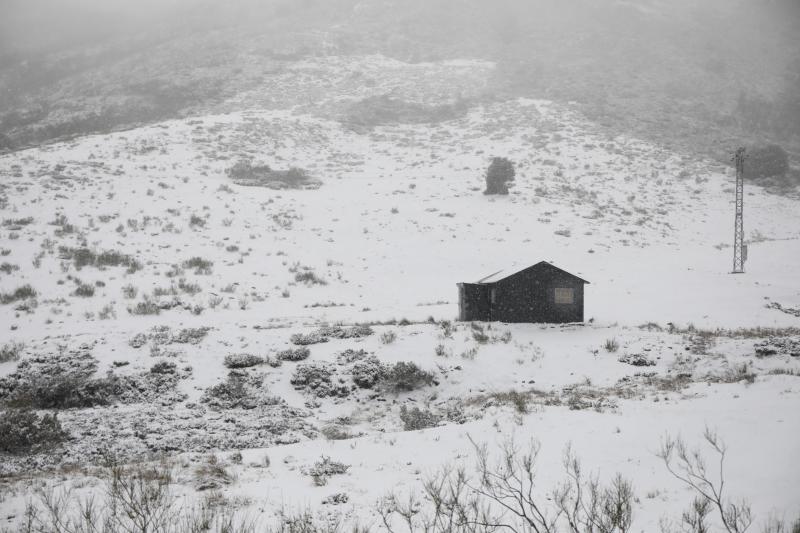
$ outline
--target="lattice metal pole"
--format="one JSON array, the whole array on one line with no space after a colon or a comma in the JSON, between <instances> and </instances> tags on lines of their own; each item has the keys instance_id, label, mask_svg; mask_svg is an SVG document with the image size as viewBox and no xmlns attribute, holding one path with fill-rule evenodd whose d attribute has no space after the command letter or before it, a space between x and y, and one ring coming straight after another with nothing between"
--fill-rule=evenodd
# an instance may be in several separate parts
<instances>
[{"instance_id":1,"label":"lattice metal pole","mask_svg":"<svg viewBox=\"0 0 800 533\"><path fill-rule=\"evenodd\" d=\"M736 178L736 201L734 245L733 270L732 273L744 273L744 264L747 252L744 243L743 218L743 192L744 172L745 148L738 148L735 154Z\"/></svg>"}]
</instances>

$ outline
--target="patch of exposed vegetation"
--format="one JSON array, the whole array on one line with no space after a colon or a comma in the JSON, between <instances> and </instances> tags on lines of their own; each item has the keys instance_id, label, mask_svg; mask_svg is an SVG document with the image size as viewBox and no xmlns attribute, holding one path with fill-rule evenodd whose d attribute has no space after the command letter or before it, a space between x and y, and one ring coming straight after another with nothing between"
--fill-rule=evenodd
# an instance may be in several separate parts
<instances>
[{"instance_id":1,"label":"patch of exposed vegetation","mask_svg":"<svg viewBox=\"0 0 800 533\"><path fill-rule=\"evenodd\" d=\"M305 189L318 188L321 184L320 180L310 177L305 170L294 167L287 170L275 170L265 164L255 166L251 160L240 160L232 167L226 170L227 174L236 185L264 187L275 189Z\"/></svg>"}]
</instances>

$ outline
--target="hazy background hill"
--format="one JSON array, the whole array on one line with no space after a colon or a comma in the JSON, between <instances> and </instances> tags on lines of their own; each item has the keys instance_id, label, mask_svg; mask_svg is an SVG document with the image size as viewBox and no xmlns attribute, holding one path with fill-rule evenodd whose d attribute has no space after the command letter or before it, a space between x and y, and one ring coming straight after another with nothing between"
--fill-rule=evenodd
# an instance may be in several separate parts
<instances>
[{"instance_id":1,"label":"hazy background hill","mask_svg":"<svg viewBox=\"0 0 800 533\"><path fill-rule=\"evenodd\" d=\"M269 91L271 76L283 66L309 55L378 54L409 62L471 57L492 60L498 65L484 100L523 95L575 102L587 116L610 128L722 159L740 142L782 144L796 159L800 153L800 5L796 0L705 0L699 1L531 0L359 0L251 1L221 2L182 0L127 2L120 0L9 0L0 10L0 148L12 149L91 132L99 132L201 111L244 91L260 86Z\"/></svg>"}]
</instances>

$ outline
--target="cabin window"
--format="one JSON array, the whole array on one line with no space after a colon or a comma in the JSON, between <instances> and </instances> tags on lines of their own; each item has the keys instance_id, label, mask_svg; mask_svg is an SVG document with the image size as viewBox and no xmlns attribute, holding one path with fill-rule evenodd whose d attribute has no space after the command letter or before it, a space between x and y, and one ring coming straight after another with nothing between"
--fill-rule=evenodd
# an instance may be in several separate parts
<instances>
[{"instance_id":1,"label":"cabin window","mask_svg":"<svg viewBox=\"0 0 800 533\"><path fill-rule=\"evenodd\" d=\"M555 288L555 304L574 304L574 288Z\"/></svg>"},{"instance_id":2,"label":"cabin window","mask_svg":"<svg viewBox=\"0 0 800 533\"><path fill-rule=\"evenodd\" d=\"M496 289L494 288L493 287L490 291L490 296L491 304L495 304L496 302Z\"/></svg>"}]
</instances>

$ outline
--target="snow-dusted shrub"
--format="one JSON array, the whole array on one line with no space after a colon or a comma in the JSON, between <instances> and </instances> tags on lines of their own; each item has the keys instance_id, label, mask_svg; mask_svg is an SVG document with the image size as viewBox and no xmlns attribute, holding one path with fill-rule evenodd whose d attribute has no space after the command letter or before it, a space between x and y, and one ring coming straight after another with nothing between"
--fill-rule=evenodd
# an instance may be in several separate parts
<instances>
[{"instance_id":1,"label":"snow-dusted shrub","mask_svg":"<svg viewBox=\"0 0 800 533\"><path fill-rule=\"evenodd\" d=\"M522 393L516 390L512 389L505 392L492 393L491 397L503 403L512 405L519 414L524 414L528 413L529 409L528 405L531 399L530 394Z\"/></svg>"},{"instance_id":2,"label":"snow-dusted shrub","mask_svg":"<svg viewBox=\"0 0 800 533\"><path fill-rule=\"evenodd\" d=\"M352 370L352 377L354 382L358 387L368 389L376 385L385 375L387 371L385 367L376 357L372 356L354 364Z\"/></svg>"},{"instance_id":3,"label":"snow-dusted shrub","mask_svg":"<svg viewBox=\"0 0 800 533\"><path fill-rule=\"evenodd\" d=\"M102 377L94 377L97 367L97 360L91 355L89 346L82 346L73 350L64 350L54 354L32 356L21 361L14 372L0 379L0 402L12 407L38 409L54 409L81 408L122 403L135 403L157 401L164 405L182 400L185 395L176 391L176 384L182 376L177 372L167 374L146 372L130 375L118 375L110 373Z\"/></svg>"},{"instance_id":4,"label":"snow-dusted shrub","mask_svg":"<svg viewBox=\"0 0 800 533\"><path fill-rule=\"evenodd\" d=\"M655 366L656 363L644 355L637 353L623 356L618 359L621 362L634 366Z\"/></svg>"},{"instance_id":5,"label":"snow-dusted shrub","mask_svg":"<svg viewBox=\"0 0 800 533\"><path fill-rule=\"evenodd\" d=\"M129 340L128 344L132 347L136 349L140 348L148 343L148 338L146 334L142 333L137 333L133 338Z\"/></svg>"},{"instance_id":6,"label":"snow-dusted shrub","mask_svg":"<svg viewBox=\"0 0 800 533\"><path fill-rule=\"evenodd\" d=\"M205 227L206 223L206 219L202 217L195 214L190 215L189 223L190 227Z\"/></svg>"},{"instance_id":7,"label":"snow-dusted shrub","mask_svg":"<svg viewBox=\"0 0 800 533\"><path fill-rule=\"evenodd\" d=\"M177 366L174 362L166 361L160 361L151 366L150 372L154 374L175 374L177 370Z\"/></svg>"},{"instance_id":8,"label":"snow-dusted shrub","mask_svg":"<svg viewBox=\"0 0 800 533\"><path fill-rule=\"evenodd\" d=\"M232 370L224 381L207 389L203 394L200 401L216 408L223 409L241 408L246 409L252 409L262 405L276 405L282 402L279 398L267 395L263 383L263 375L251 376L242 371Z\"/></svg>"},{"instance_id":9,"label":"snow-dusted shrub","mask_svg":"<svg viewBox=\"0 0 800 533\"><path fill-rule=\"evenodd\" d=\"M396 392L403 391L412 391L422 387L437 384L433 373L422 369L412 362L399 362L387 368L381 379L381 385L388 389Z\"/></svg>"},{"instance_id":10,"label":"snow-dusted shrub","mask_svg":"<svg viewBox=\"0 0 800 533\"><path fill-rule=\"evenodd\" d=\"M196 466L194 470L195 477L194 484L197 491L217 490L223 486L231 484L234 478L232 474L226 469L226 465L219 460L216 455L210 454L206 461Z\"/></svg>"},{"instance_id":11,"label":"snow-dusted shrub","mask_svg":"<svg viewBox=\"0 0 800 533\"><path fill-rule=\"evenodd\" d=\"M224 364L227 368L236 369L256 366L264 363L264 359L256 355L245 353L239 353L237 354L230 354L225 356Z\"/></svg>"},{"instance_id":12,"label":"snow-dusted shrub","mask_svg":"<svg viewBox=\"0 0 800 533\"><path fill-rule=\"evenodd\" d=\"M82 297L93 297L95 293L95 287L90 284L80 283L73 293L75 296Z\"/></svg>"},{"instance_id":13,"label":"snow-dusted shrub","mask_svg":"<svg viewBox=\"0 0 800 533\"><path fill-rule=\"evenodd\" d=\"M112 404L116 394L116 384L114 379L108 378L101 378L91 379L83 374L64 374L33 376L29 376L18 382L4 399L8 405L21 408L48 409L60 409L89 407Z\"/></svg>"},{"instance_id":14,"label":"snow-dusted shrub","mask_svg":"<svg viewBox=\"0 0 800 533\"><path fill-rule=\"evenodd\" d=\"M298 345L304 346L309 345L328 342L328 338L323 332L319 331L315 331L307 334L296 333L291 336L290 340L293 344Z\"/></svg>"},{"instance_id":15,"label":"snow-dusted shrub","mask_svg":"<svg viewBox=\"0 0 800 533\"><path fill-rule=\"evenodd\" d=\"M319 331L327 337L341 339L361 338L374 334L374 330L368 325L357 325L350 327L331 326L320 328Z\"/></svg>"},{"instance_id":16,"label":"snow-dusted shrub","mask_svg":"<svg viewBox=\"0 0 800 533\"><path fill-rule=\"evenodd\" d=\"M252 160L241 160L225 171L235 184L246 186L261 186L276 189L295 188L317 188L320 184L319 180L311 177L304 170L294 167L287 170L275 170L266 165L253 165Z\"/></svg>"},{"instance_id":17,"label":"snow-dusted shrub","mask_svg":"<svg viewBox=\"0 0 800 533\"><path fill-rule=\"evenodd\" d=\"M397 334L393 330L389 330L382 333L380 337L382 343L387 345L392 343L397 339Z\"/></svg>"},{"instance_id":18,"label":"snow-dusted shrub","mask_svg":"<svg viewBox=\"0 0 800 533\"><path fill-rule=\"evenodd\" d=\"M37 292L29 283L21 286L9 293L0 293L0 304L9 304L17 301L37 297Z\"/></svg>"},{"instance_id":19,"label":"snow-dusted shrub","mask_svg":"<svg viewBox=\"0 0 800 533\"><path fill-rule=\"evenodd\" d=\"M86 266L93 266L98 268L123 266L127 268L127 273L134 273L142 268L141 263L137 260L130 256L114 250L98 252L85 248L73 248L62 246L59 249L59 258L72 261L76 269L80 269Z\"/></svg>"},{"instance_id":20,"label":"snow-dusted shrub","mask_svg":"<svg viewBox=\"0 0 800 533\"><path fill-rule=\"evenodd\" d=\"M329 363L323 362L301 364L296 368L289 382L297 389L305 391L319 397L343 397L349 395L350 389L341 379L335 378L335 367Z\"/></svg>"},{"instance_id":21,"label":"snow-dusted shrub","mask_svg":"<svg viewBox=\"0 0 800 533\"><path fill-rule=\"evenodd\" d=\"M796 338L782 337L772 337L754 345L755 355L759 358L767 357L777 355L788 355L792 357L800 357L800 339Z\"/></svg>"},{"instance_id":22,"label":"snow-dusted shrub","mask_svg":"<svg viewBox=\"0 0 800 533\"><path fill-rule=\"evenodd\" d=\"M170 338L170 342L174 343L191 344L198 344L206 337L211 328L207 327L201 327L199 328L185 328L180 330Z\"/></svg>"},{"instance_id":23,"label":"snow-dusted shrub","mask_svg":"<svg viewBox=\"0 0 800 533\"><path fill-rule=\"evenodd\" d=\"M127 308L129 313L133 315L159 315L161 310L160 306L148 296L145 296L143 300L136 303L136 305Z\"/></svg>"},{"instance_id":24,"label":"snow-dusted shrub","mask_svg":"<svg viewBox=\"0 0 800 533\"><path fill-rule=\"evenodd\" d=\"M19 270L19 266L17 265L6 262L3 262L0 266L0 272L11 275L11 273Z\"/></svg>"},{"instance_id":25,"label":"snow-dusted shrub","mask_svg":"<svg viewBox=\"0 0 800 533\"><path fill-rule=\"evenodd\" d=\"M313 270L304 270L295 274L295 281L299 283L303 283L307 285L327 285L327 281L323 278L319 277Z\"/></svg>"},{"instance_id":26,"label":"snow-dusted shrub","mask_svg":"<svg viewBox=\"0 0 800 533\"><path fill-rule=\"evenodd\" d=\"M334 424L323 427L321 431L320 431L325 438L329 440L345 440L350 439L355 437L347 428Z\"/></svg>"},{"instance_id":27,"label":"snow-dusted shrub","mask_svg":"<svg viewBox=\"0 0 800 533\"><path fill-rule=\"evenodd\" d=\"M452 338L452 335L456 327L448 320L443 320L438 324L442 330L441 334L443 338Z\"/></svg>"},{"instance_id":28,"label":"snow-dusted shrub","mask_svg":"<svg viewBox=\"0 0 800 533\"><path fill-rule=\"evenodd\" d=\"M753 372L751 368L747 363L743 363L732 368L728 368L723 374L711 377L711 381L726 383L737 383L743 381L747 383L754 383L755 379L758 376Z\"/></svg>"},{"instance_id":29,"label":"snow-dusted shrub","mask_svg":"<svg viewBox=\"0 0 800 533\"><path fill-rule=\"evenodd\" d=\"M41 416L32 411L11 409L0 414L0 451L10 453L36 452L64 441L68 436L61 426L56 415L45 414Z\"/></svg>"},{"instance_id":30,"label":"snow-dusted shrub","mask_svg":"<svg viewBox=\"0 0 800 533\"><path fill-rule=\"evenodd\" d=\"M428 410L422 410L415 406L411 409L409 409L404 405L400 407L399 416L403 423L404 430L409 431L413 431L427 428L434 427L440 422L441 418Z\"/></svg>"},{"instance_id":31,"label":"snow-dusted shrub","mask_svg":"<svg viewBox=\"0 0 800 533\"><path fill-rule=\"evenodd\" d=\"M321 503L324 505L338 505L347 503L349 501L349 497L347 493L343 492L339 492L330 495L323 499Z\"/></svg>"},{"instance_id":32,"label":"snow-dusted shrub","mask_svg":"<svg viewBox=\"0 0 800 533\"><path fill-rule=\"evenodd\" d=\"M318 386L323 383L330 383L332 377L334 373L334 369L327 363L322 362L318 363L302 364L297 366L290 380L291 384L304 387L309 386Z\"/></svg>"},{"instance_id":33,"label":"snow-dusted shrub","mask_svg":"<svg viewBox=\"0 0 800 533\"><path fill-rule=\"evenodd\" d=\"M330 326L324 326L313 332L308 334L294 334L291 338L292 343L298 345L307 345L328 342L329 338L342 339L362 338L373 334L375 332L367 325L357 325L352 327Z\"/></svg>"},{"instance_id":34,"label":"snow-dusted shrub","mask_svg":"<svg viewBox=\"0 0 800 533\"><path fill-rule=\"evenodd\" d=\"M206 275L211 273L214 264L213 261L208 260L198 256L195 256L183 262L181 266L186 269L194 269L195 274L202 275Z\"/></svg>"},{"instance_id":35,"label":"snow-dusted shrub","mask_svg":"<svg viewBox=\"0 0 800 533\"><path fill-rule=\"evenodd\" d=\"M9 342L0 346L0 363L3 363L13 361L17 361L25 347L24 343L14 342Z\"/></svg>"},{"instance_id":36,"label":"snow-dusted shrub","mask_svg":"<svg viewBox=\"0 0 800 533\"><path fill-rule=\"evenodd\" d=\"M310 355L310 349L304 346L300 346L302 347L292 349L290 348L285 350L279 351L277 355L278 359L285 361L301 361L307 359Z\"/></svg>"},{"instance_id":37,"label":"snow-dusted shrub","mask_svg":"<svg viewBox=\"0 0 800 533\"><path fill-rule=\"evenodd\" d=\"M317 461L308 471L308 475L315 477L324 477L326 478L333 475L339 475L344 474L349 470L350 466L338 461L331 460L329 456L322 456L320 461Z\"/></svg>"},{"instance_id":38,"label":"snow-dusted shrub","mask_svg":"<svg viewBox=\"0 0 800 533\"><path fill-rule=\"evenodd\" d=\"M137 296L138 292L138 288L131 284L126 285L121 288L124 298L129 299L133 299Z\"/></svg>"},{"instance_id":39,"label":"snow-dusted shrub","mask_svg":"<svg viewBox=\"0 0 800 533\"><path fill-rule=\"evenodd\" d=\"M340 364L347 364L364 359L368 356L368 352L362 349L357 350L351 349L346 349L337 355L337 362Z\"/></svg>"},{"instance_id":40,"label":"snow-dusted shrub","mask_svg":"<svg viewBox=\"0 0 800 533\"><path fill-rule=\"evenodd\" d=\"M616 352L619 348L620 347L619 342L615 339L617 338L612 338L606 340L603 346L604 349L609 352Z\"/></svg>"}]
</instances>

